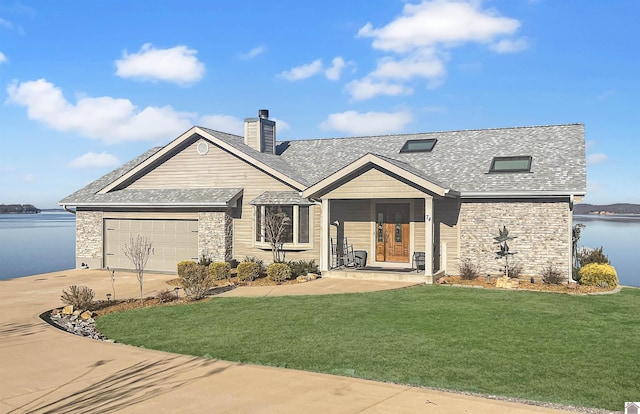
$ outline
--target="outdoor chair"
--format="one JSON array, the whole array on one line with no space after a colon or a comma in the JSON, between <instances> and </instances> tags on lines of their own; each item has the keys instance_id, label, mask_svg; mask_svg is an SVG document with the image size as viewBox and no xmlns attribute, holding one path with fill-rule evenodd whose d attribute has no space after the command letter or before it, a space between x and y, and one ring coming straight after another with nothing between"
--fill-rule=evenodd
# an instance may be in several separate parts
<instances>
[{"instance_id":1,"label":"outdoor chair","mask_svg":"<svg viewBox=\"0 0 640 414\"><path fill-rule=\"evenodd\" d=\"M413 253L412 262L412 268L414 268L415 266L416 272L420 272L420 268L422 265L422 270L426 269L425 268L425 252L415 252Z\"/></svg>"}]
</instances>

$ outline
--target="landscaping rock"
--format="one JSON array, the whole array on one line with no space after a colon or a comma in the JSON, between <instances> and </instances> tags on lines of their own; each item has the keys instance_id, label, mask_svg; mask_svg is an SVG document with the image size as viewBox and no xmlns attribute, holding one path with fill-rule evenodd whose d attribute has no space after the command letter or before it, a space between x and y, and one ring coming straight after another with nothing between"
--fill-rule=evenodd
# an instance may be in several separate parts
<instances>
[{"instance_id":1,"label":"landscaping rock","mask_svg":"<svg viewBox=\"0 0 640 414\"><path fill-rule=\"evenodd\" d=\"M95 327L95 321L93 318L93 312L89 311L84 312L78 315L73 314L65 314L58 309L54 309L50 314L50 321L62 329L79 336L86 337L97 340L108 340L98 332Z\"/></svg>"},{"instance_id":2,"label":"landscaping rock","mask_svg":"<svg viewBox=\"0 0 640 414\"><path fill-rule=\"evenodd\" d=\"M437 279L436 284L440 285L447 284L448 284L447 278L445 277L439 277L441 278Z\"/></svg>"},{"instance_id":3,"label":"landscaping rock","mask_svg":"<svg viewBox=\"0 0 640 414\"><path fill-rule=\"evenodd\" d=\"M300 283L304 283L307 282L311 280L308 276L301 276L303 275L299 276L295 279Z\"/></svg>"},{"instance_id":4,"label":"landscaping rock","mask_svg":"<svg viewBox=\"0 0 640 414\"><path fill-rule=\"evenodd\" d=\"M71 315L74 311L74 307L71 305L66 305L62 310L62 314L65 315Z\"/></svg>"},{"instance_id":5,"label":"landscaping rock","mask_svg":"<svg viewBox=\"0 0 640 414\"><path fill-rule=\"evenodd\" d=\"M87 321L87 320L92 318L93 314L94 313L90 311L86 311L81 314L80 313L80 317L83 321Z\"/></svg>"}]
</instances>

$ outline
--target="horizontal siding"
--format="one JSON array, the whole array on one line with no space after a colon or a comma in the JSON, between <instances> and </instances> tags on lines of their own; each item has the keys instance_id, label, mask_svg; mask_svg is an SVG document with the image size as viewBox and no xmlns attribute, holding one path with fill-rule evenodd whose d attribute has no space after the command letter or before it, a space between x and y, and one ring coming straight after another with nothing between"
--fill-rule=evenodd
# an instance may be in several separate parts
<instances>
[{"instance_id":1,"label":"horizontal siding","mask_svg":"<svg viewBox=\"0 0 640 414\"><path fill-rule=\"evenodd\" d=\"M349 245L353 245L354 250L366 250L371 254L373 232L371 212L371 202L368 200L336 200L331 202L330 213L330 221L333 222L337 220L341 223L340 227L331 226L331 237L335 239L347 237Z\"/></svg>"},{"instance_id":2,"label":"horizontal siding","mask_svg":"<svg viewBox=\"0 0 640 414\"><path fill-rule=\"evenodd\" d=\"M372 168L367 171L355 177L326 194L323 198L332 199L394 198L415 198L424 197L424 193L398 180L375 168Z\"/></svg>"}]
</instances>

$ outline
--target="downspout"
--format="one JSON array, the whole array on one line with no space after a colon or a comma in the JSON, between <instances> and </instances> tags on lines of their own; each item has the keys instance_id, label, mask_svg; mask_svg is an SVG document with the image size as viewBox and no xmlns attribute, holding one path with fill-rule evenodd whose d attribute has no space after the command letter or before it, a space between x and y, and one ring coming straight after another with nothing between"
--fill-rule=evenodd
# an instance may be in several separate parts
<instances>
[{"instance_id":1,"label":"downspout","mask_svg":"<svg viewBox=\"0 0 640 414\"><path fill-rule=\"evenodd\" d=\"M574 198L574 194L570 194L569 205L569 231L570 251L571 249L570 258L569 269L568 276L569 274L568 281L570 283L577 283L573 278L573 265L574 261L573 236L573 216Z\"/></svg>"}]
</instances>

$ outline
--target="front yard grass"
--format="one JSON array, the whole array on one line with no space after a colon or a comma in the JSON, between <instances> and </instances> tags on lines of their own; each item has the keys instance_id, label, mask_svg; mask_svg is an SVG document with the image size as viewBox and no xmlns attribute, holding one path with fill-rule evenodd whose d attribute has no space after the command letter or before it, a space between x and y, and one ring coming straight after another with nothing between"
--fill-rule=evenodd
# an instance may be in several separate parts
<instances>
[{"instance_id":1,"label":"front yard grass","mask_svg":"<svg viewBox=\"0 0 640 414\"><path fill-rule=\"evenodd\" d=\"M618 294L594 296L577 296L543 293L419 286L392 291L322 296L247 298L214 298L205 302L176 306L148 308L106 315L97 320L98 329L108 337L128 344L177 353L248 363L290 368L406 384L498 395L565 404L621 410L625 401L637 400L640 390L640 289L624 289Z\"/></svg>"}]
</instances>

